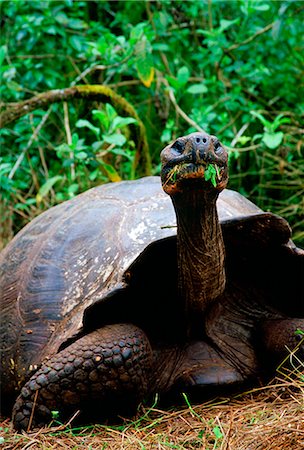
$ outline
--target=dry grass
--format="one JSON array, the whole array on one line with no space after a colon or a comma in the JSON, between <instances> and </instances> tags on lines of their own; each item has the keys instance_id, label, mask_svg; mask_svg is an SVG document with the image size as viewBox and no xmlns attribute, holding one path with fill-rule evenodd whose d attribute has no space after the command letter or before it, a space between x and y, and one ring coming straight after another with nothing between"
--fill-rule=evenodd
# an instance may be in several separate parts
<instances>
[{"instance_id":1,"label":"dry grass","mask_svg":"<svg viewBox=\"0 0 304 450\"><path fill-rule=\"evenodd\" d=\"M187 450L193 449L220 450L304 450L304 366L301 361L293 372L280 368L280 374L271 384L231 398L218 399L199 405L191 405L185 395L185 407L168 411L161 411L155 407L141 411L139 418L131 422L126 421L122 426L111 427L99 425L77 428L73 428L72 424L62 425L42 429L35 432L19 434L14 431L9 420L4 420L0 425L0 447L4 450L12 450L41 449L45 450L60 449L114 450L118 449L131 450L166 450L170 449Z\"/></svg>"},{"instance_id":2,"label":"dry grass","mask_svg":"<svg viewBox=\"0 0 304 450\"><path fill-rule=\"evenodd\" d=\"M66 427L53 427L26 434L21 434L14 432L8 419L1 424L1 434L4 440L0 447L6 450L45 449L127 449L152 449L178 449L265 450L276 449L297 450L304 449L304 390L289 382L281 382L259 392L251 392L239 399L225 400L221 402L208 403L197 406L192 406L169 412L153 409L146 412L138 421L127 424L122 427L110 427L100 426L76 428Z\"/></svg>"}]
</instances>

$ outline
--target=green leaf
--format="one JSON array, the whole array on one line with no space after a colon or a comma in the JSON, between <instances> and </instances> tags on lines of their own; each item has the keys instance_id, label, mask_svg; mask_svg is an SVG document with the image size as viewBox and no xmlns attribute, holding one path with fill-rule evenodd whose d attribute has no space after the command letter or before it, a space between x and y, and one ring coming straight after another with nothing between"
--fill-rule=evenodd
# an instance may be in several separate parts
<instances>
[{"instance_id":1,"label":"green leaf","mask_svg":"<svg viewBox=\"0 0 304 450\"><path fill-rule=\"evenodd\" d=\"M101 159L100 162L107 175L110 180L110 181L115 182L121 181L121 178L113 166L109 164L104 163Z\"/></svg>"},{"instance_id":2,"label":"green leaf","mask_svg":"<svg viewBox=\"0 0 304 450\"><path fill-rule=\"evenodd\" d=\"M51 413L53 419L57 419L59 416L59 411L55 410L52 410Z\"/></svg>"},{"instance_id":3,"label":"green leaf","mask_svg":"<svg viewBox=\"0 0 304 450\"><path fill-rule=\"evenodd\" d=\"M70 44L76 51L80 52L82 49L82 40L79 36L75 35L74 35L70 37Z\"/></svg>"},{"instance_id":4,"label":"green leaf","mask_svg":"<svg viewBox=\"0 0 304 450\"><path fill-rule=\"evenodd\" d=\"M0 47L0 66L2 66L4 60L7 52L7 47L8 46L4 45Z\"/></svg>"},{"instance_id":5,"label":"green leaf","mask_svg":"<svg viewBox=\"0 0 304 450\"><path fill-rule=\"evenodd\" d=\"M219 426L215 426L212 431L213 431L214 435L215 435L216 439L222 439L223 437L223 435Z\"/></svg>"},{"instance_id":6,"label":"green leaf","mask_svg":"<svg viewBox=\"0 0 304 450\"><path fill-rule=\"evenodd\" d=\"M186 84L188 82L190 75L189 69L185 66L184 66L180 68L177 73L177 80L180 86L182 86Z\"/></svg>"},{"instance_id":7,"label":"green leaf","mask_svg":"<svg viewBox=\"0 0 304 450\"><path fill-rule=\"evenodd\" d=\"M253 5L252 6L255 10L260 11L268 11L270 7L270 5L268 4L260 4L256 2L255 2L251 4Z\"/></svg>"},{"instance_id":8,"label":"green leaf","mask_svg":"<svg viewBox=\"0 0 304 450\"><path fill-rule=\"evenodd\" d=\"M84 128L84 127L88 128L92 131L93 131L96 136L98 137L100 133L100 129L97 127L96 127L87 120L81 119L79 119L76 123L76 127L80 128Z\"/></svg>"},{"instance_id":9,"label":"green leaf","mask_svg":"<svg viewBox=\"0 0 304 450\"><path fill-rule=\"evenodd\" d=\"M295 335L299 335L304 337L304 331L300 329L297 329L294 333Z\"/></svg>"},{"instance_id":10,"label":"green leaf","mask_svg":"<svg viewBox=\"0 0 304 450\"><path fill-rule=\"evenodd\" d=\"M171 87L175 90L178 90L180 86L180 85L177 79L174 77L167 75L166 78L169 83L170 87Z\"/></svg>"},{"instance_id":11,"label":"green leaf","mask_svg":"<svg viewBox=\"0 0 304 450\"><path fill-rule=\"evenodd\" d=\"M79 185L76 183L72 183L68 188L68 193L70 197L73 197L76 192L78 192L79 188Z\"/></svg>"},{"instance_id":12,"label":"green leaf","mask_svg":"<svg viewBox=\"0 0 304 450\"><path fill-rule=\"evenodd\" d=\"M111 154L112 153L116 155L119 155L124 157L130 161L133 161L133 157L134 155L131 156L131 155L124 150L120 148L115 148L111 150Z\"/></svg>"},{"instance_id":13,"label":"green leaf","mask_svg":"<svg viewBox=\"0 0 304 450\"><path fill-rule=\"evenodd\" d=\"M113 134L108 136L104 136L104 141L110 144L112 144L116 145L120 147L125 144L126 140L126 138L124 135L116 133Z\"/></svg>"},{"instance_id":14,"label":"green leaf","mask_svg":"<svg viewBox=\"0 0 304 450\"><path fill-rule=\"evenodd\" d=\"M117 113L115 109L111 104L107 103L105 106L107 115L108 115L110 122L112 122L117 115Z\"/></svg>"},{"instance_id":15,"label":"green leaf","mask_svg":"<svg viewBox=\"0 0 304 450\"><path fill-rule=\"evenodd\" d=\"M88 28L88 26L85 21L84 21L80 19L75 19L71 18L73 19L69 19L68 23L68 27L72 29L79 30Z\"/></svg>"},{"instance_id":16,"label":"green leaf","mask_svg":"<svg viewBox=\"0 0 304 450\"><path fill-rule=\"evenodd\" d=\"M144 35L141 40L136 43L135 49L135 53L136 67L139 78L146 87L150 87L154 78L154 66L152 57L151 52L151 48L150 44Z\"/></svg>"},{"instance_id":17,"label":"green leaf","mask_svg":"<svg viewBox=\"0 0 304 450\"><path fill-rule=\"evenodd\" d=\"M217 183L216 182L217 175L217 171L214 165L212 164L208 164L207 168L205 170L204 174L204 178L207 182L208 181L210 180L213 186L216 187Z\"/></svg>"},{"instance_id":18,"label":"green leaf","mask_svg":"<svg viewBox=\"0 0 304 450\"><path fill-rule=\"evenodd\" d=\"M271 129L272 123L265 119L263 115L255 111L250 111L251 115L254 115L252 116L257 117L264 126L267 129Z\"/></svg>"},{"instance_id":19,"label":"green leaf","mask_svg":"<svg viewBox=\"0 0 304 450\"><path fill-rule=\"evenodd\" d=\"M22 87L16 82L12 80L10 82L9 80L6 84L8 88L9 89L13 91L16 91L17 92L22 90Z\"/></svg>"},{"instance_id":20,"label":"green leaf","mask_svg":"<svg viewBox=\"0 0 304 450\"><path fill-rule=\"evenodd\" d=\"M92 172L90 172L89 177L90 180L93 181L98 177L100 170L98 167L97 169L96 169Z\"/></svg>"},{"instance_id":21,"label":"green leaf","mask_svg":"<svg viewBox=\"0 0 304 450\"><path fill-rule=\"evenodd\" d=\"M58 12L55 16L55 20L59 23L64 26L67 26L69 22L69 18L67 16L64 12Z\"/></svg>"},{"instance_id":22,"label":"green leaf","mask_svg":"<svg viewBox=\"0 0 304 450\"><path fill-rule=\"evenodd\" d=\"M58 175L48 179L40 188L36 196L36 201L38 205L42 200L49 192L56 182L60 181L63 177Z\"/></svg>"},{"instance_id":23,"label":"green leaf","mask_svg":"<svg viewBox=\"0 0 304 450\"><path fill-rule=\"evenodd\" d=\"M84 160L88 158L88 154L86 152L82 151L75 153L75 158L79 160Z\"/></svg>"},{"instance_id":24,"label":"green leaf","mask_svg":"<svg viewBox=\"0 0 304 450\"><path fill-rule=\"evenodd\" d=\"M205 84L201 83L199 84L195 84L191 86L187 89L187 92L191 94L202 94L208 92L208 89Z\"/></svg>"},{"instance_id":25,"label":"green leaf","mask_svg":"<svg viewBox=\"0 0 304 450\"><path fill-rule=\"evenodd\" d=\"M146 25L145 23L138 23L137 25L132 28L130 35L130 40L133 41L137 42L142 37L144 32L144 27L145 29Z\"/></svg>"},{"instance_id":26,"label":"green leaf","mask_svg":"<svg viewBox=\"0 0 304 450\"><path fill-rule=\"evenodd\" d=\"M115 117L111 125L111 130L116 131L114 130L119 129L131 124L137 123L137 120L131 117L122 117L119 116Z\"/></svg>"},{"instance_id":27,"label":"green leaf","mask_svg":"<svg viewBox=\"0 0 304 450\"><path fill-rule=\"evenodd\" d=\"M93 118L98 120L105 130L108 130L109 128L110 123L109 118L105 111L101 110L93 110L92 112Z\"/></svg>"},{"instance_id":28,"label":"green leaf","mask_svg":"<svg viewBox=\"0 0 304 450\"><path fill-rule=\"evenodd\" d=\"M268 148L273 149L277 148L281 143L283 139L284 135L283 132L279 132L273 133L265 132L263 136L262 140Z\"/></svg>"},{"instance_id":29,"label":"green leaf","mask_svg":"<svg viewBox=\"0 0 304 450\"><path fill-rule=\"evenodd\" d=\"M219 31L223 32L235 24L239 22L239 18L232 20L221 19L220 22L220 24Z\"/></svg>"}]
</instances>

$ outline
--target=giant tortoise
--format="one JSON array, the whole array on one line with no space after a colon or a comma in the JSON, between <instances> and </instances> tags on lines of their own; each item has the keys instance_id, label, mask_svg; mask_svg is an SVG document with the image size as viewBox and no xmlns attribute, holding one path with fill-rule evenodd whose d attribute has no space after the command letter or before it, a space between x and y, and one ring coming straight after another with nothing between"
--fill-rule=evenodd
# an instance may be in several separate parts
<instances>
[{"instance_id":1,"label":"giant tortoise","mask_svg":"<svg viewBox=\"0 0 304 450\"><path fill-rule=\"evenodd\" d=\"M94 188L43 213L24 228L3 251L0 258L0 271L2 382L3 403L7 405L18 397L13 408L14 426L19 429L42 426L50 421L52 410L58 410L64 420L78 410L84 419L102 420L135 411L141 401L158 392L161 396L173 392L185 391L200 394L225 386L237 386L272 372L282 357L298 343L297 329L304 329L304 252L293 245L289 226L283 218L262 210L236 192L225 190L228 178L226 151L216 137L201 132L179 138L161 152L162 169L161 176L109 184Z\"/></svg>"}]
</instances>

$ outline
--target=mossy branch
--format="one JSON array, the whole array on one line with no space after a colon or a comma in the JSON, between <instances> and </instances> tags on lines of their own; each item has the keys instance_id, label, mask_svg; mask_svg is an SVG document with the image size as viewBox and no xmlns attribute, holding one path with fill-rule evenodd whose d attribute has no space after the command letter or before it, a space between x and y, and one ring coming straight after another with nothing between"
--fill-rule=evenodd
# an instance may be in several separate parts
<instances>
[{"instance_id":1,"label":"mossy branch","mask_svg":"<svg viewBox=\"0 0 304 450\"><path fill-rule=\"evenodd\" d=\"M29 99L12 105L8 105L0 115L0 128L37 109L43 109L54 103L79 99L102 102L103 103L108 102L112 104L120 115L125 116L132 116L137 120L137 124L130 125L133 139L136 145L135 167L139 167L138 172L139 175L151 175L151 161L145 127L134 108L127 100L108 87L100 85L82 85L80 86L75 86L63 89L51 90L37 95Z\"/></svg>"}]
</instances>

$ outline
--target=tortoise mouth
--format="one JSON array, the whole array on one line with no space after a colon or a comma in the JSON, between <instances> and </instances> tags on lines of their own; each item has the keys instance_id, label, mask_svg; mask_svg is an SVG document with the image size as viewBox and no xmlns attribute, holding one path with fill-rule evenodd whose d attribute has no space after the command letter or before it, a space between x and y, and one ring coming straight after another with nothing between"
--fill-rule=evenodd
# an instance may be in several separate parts
<instances>
[{"instance_id":1,"label":"tortoise mouth","mask_svg":"<svg viewBox=\"0 0 304 450\"><path fill-rule=\"evenodd\" d=\"M162 185L164 190L169 194L183 190L187 185L191 188L194 183L205 190L213 189L221 191L226 186L227 180L227 166L218 164L215 162L200 161L199 163L195 162L182 162L176 163L172 168L172 163L169 163L162 168Z\"/></svg>"}]
</instances>

